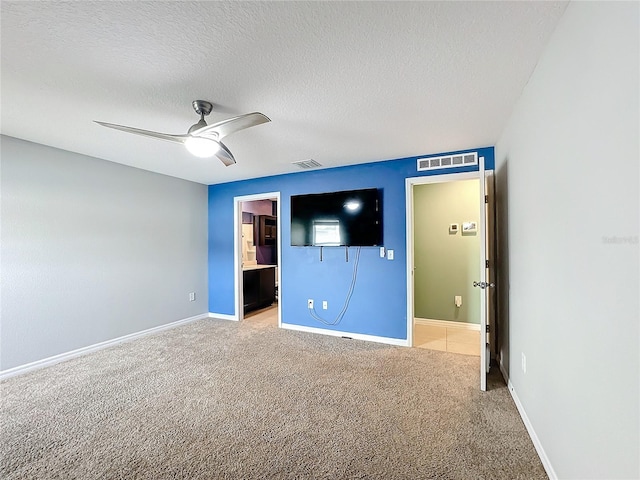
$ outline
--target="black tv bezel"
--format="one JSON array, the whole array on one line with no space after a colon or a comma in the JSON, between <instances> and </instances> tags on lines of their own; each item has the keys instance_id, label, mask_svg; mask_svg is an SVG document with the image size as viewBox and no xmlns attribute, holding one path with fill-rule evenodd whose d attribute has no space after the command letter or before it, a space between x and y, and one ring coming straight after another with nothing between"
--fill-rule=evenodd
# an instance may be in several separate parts
<instances>
[{"instance_id":1,"label":"black tv bezel","mask_svg":"<svg viewBox=\"0 0 640 480\"><path fill-rule=\"evenodd\" d=\"M383 196L383 191L381 188L371 187L358 189L333 191L303 194L291 195L290 200L290 218L291 234L290 243L292 247L321 247L325 248L336 247L378 247L383 245L384 232L383 211L383 206L382 202ZM344 244L321 244L313 243L313 236L305 232L305 243L293 243L294 239L293 231L294 219L294 202L298 199L304 199L308 201L313 198L316 199L316 203L320 204L323 198L334 197L346 198L350 196L355 196L363 192L367 192L368 196L371 192L375 192L374 198L376 203L374 219L376 227L375 239L369 242L359 242ZM371 229L374 224L370 224L367 228Z\"/></svg>"}]
</instances>

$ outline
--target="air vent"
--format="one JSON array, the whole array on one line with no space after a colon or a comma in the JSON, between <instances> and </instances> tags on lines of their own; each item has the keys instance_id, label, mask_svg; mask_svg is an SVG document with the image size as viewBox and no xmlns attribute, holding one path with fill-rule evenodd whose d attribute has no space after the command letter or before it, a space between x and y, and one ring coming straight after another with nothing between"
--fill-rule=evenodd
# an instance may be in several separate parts
<instances>
[{"instance_id":1,"label":"air vent","mask_svg":"<svg viewBox=\"0 0 640 480\"><path fill-rule=\"evenodd\" d=\"M292 161L293 165L296 165L302 169L309 169L319 167L322 165L316 161L312 159L306 159L308 160L304 160L293 162Z\"/></svg>"},{"instance_id":2,"label":"air vent","mask_svg":"<svg viewBox=\"0 0 640 480\"><path fill-rule=\"evenodd\" d=\"M478 165L478 156L476 151L472 153L469 153L457 155L423 158L417 159L417 170L421 171L448 168L461 166Z\"/></svg>"}]
</instances>

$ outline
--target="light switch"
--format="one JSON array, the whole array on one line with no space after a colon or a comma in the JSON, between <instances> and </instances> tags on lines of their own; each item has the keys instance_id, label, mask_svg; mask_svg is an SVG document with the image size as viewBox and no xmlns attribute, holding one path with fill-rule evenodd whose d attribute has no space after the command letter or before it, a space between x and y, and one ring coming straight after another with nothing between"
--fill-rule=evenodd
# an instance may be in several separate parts
<instances>
[{"instance_id":1,"label":"light switch","mask_svg":"<svg viewBox=\"0 0 640 480\"><path fill-rule=\"evenodd\" d=\"M387 259L389 260L393 260L394 258L394 251L392 250L387 250Z\"/></svg>"}]
</instances>

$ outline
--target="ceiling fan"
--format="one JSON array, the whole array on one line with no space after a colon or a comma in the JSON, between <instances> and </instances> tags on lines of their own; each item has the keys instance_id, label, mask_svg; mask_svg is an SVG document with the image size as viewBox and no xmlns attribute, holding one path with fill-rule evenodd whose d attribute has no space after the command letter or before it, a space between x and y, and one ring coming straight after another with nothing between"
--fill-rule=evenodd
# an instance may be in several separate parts
<instances>
[{"instance_id":1,"label":"ceiling fan","mask_svg":"<svg viewBox=\"0 0 640 480\"><path fill-rule=\"evenodd\" d=\"M257 112L241 115L209 125L205 121L204 117L210 114L213 108L212 103L202 100L194 100L192 105L196 113L200 116L200 120L189 128L187 134L181 135L167 134L98 121L94 122L103 126L148 137L166 140L171 142L184 144L188 151L195 156L205 158L216 156L228 167L236 162L232 154L221 141L222 138L237 131L264 123L269 122L269 118L261 113Z\"/></svg>"}]
</instances>

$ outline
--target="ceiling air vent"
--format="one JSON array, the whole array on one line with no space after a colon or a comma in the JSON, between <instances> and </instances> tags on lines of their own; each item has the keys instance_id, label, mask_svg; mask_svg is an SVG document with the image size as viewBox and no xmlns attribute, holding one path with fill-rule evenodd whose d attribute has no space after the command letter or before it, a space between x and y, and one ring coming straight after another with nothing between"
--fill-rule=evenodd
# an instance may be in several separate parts
<instances>
[{"instance_id":1,"label":"ceiling air vent","mask_svg":"<svg viewBox=\"0 0 640 480\"><path fill-rule=\"evenodd\" d=\"M462 166L477 165L478 161L478 157L477 152L468 153L448 156L421 158L417 160L417 170L421 171L448 168Z\"/></svg>"},{"instance_id":2,"label":"ceiling air vent","mask_svg":"<svg viewBox=\"0 0 640 480\"><path fill-rule=\"evenodd\" d=\"M322 165L316 161L312 159L306 159L308 160L304 160L293 162L292 161L293 165L296 165L302 169L309 169L319 167Z\"/></svg>"}]
</instances>

